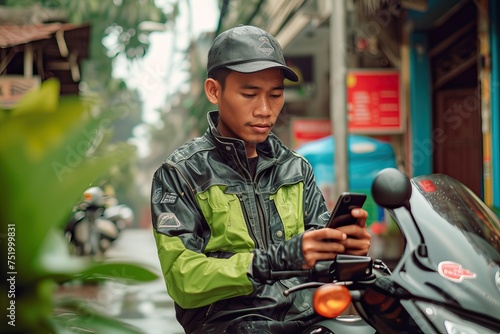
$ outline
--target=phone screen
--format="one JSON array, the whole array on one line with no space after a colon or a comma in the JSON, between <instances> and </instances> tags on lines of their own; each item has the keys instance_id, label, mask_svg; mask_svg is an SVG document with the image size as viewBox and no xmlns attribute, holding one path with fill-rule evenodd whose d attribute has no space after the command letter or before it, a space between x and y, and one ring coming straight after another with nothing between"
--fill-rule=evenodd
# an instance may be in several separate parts
<instances>
[{"instance_id":1,"label":"phone screen","mask_svg":"<svg viewBox=\"0 0 500 334\"><path fill-rule=\"evenodd\" d=\"M357 219L351 216L351 210L355 208L361 208L366 200L366 195L361 193L353 193L345 192L340 195L333 210L329 220L326 227L335 228L356 223Z\"/></svg>"}]
</instances>

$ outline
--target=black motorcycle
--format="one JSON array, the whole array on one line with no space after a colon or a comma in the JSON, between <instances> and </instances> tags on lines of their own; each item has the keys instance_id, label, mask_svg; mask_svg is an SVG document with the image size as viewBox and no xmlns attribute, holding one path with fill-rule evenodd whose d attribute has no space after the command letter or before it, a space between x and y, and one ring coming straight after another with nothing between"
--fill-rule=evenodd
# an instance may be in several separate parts
<instances>
[{"instance_id":1,"label":"black motorcycle","mask_svg":"<svg viewBox=\"0 0 500 334\"><path fill-rule=\"evenodd\" d=\"M453 178L440 174L414 177L411 181L396 169L390 168L379 172L372 185L372 195L377 204L387 209L399 227L405 241L404 251L399 261L392 271L380 260L360 256L338 255L336 260L318 263L314 269L300 272L313 281L290 289L286 293L305 288L316 288L313 303L317 313L326 318L303 333L426 333L469 334L500 333L500 220L471 190ZM356 308L358 315L347 316L342 314L350 303Z\"/></svg>"},{"instance_id":2,"label":"black motorcycle","mask_svg":"<svg viewBox=\"0 0 500 334\"><path fill-rule=\"evenodd\" d=\"M82 200L75 209L70 220L65 229L65 234L77 255L98 255L104 253L118 237L121 231L126 228L131 226L134 216L133 212L127 205L119 204L114 196L107 196L100 187L91 187L84 192Z\"/></svg>"}]
</instances>

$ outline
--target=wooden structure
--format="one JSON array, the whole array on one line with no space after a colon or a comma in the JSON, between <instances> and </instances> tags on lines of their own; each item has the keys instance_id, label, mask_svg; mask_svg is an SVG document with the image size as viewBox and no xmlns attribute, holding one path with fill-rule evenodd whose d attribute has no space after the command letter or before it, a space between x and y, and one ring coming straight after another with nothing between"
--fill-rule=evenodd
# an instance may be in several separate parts
<instances>
[{"instance_id":1,"label":"wooden structure","mask_svg":"<svg viewBox=\"0 0 500 334\"><path fill-rule=\"evenodd\" d=\"M81 79L81 61L89 57L89 43L90 25L78 25L63 23L40 24L18 25L14 24L0 25L0 77L4 85L0 95L5 95L5 87L12 87L10 89L15 86L8 84L9 78L24 78L28 80L38 77L41 82L53 77L58 78L61 84L60 95L75 95L79 93L79 83Z\"/></svg>"}]
</instances>

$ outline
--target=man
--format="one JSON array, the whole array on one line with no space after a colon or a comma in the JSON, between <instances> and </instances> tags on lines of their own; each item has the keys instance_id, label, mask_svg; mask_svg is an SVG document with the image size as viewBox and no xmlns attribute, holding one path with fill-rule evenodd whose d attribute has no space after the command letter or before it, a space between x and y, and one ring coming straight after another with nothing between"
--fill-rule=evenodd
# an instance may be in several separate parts
<instances>
[{"instance_id":1,"label":"man","mask_svg":"<svg viewBox=\"0 0 500 334\"><path fill-rule=\"evenodd\" d=\"M367 211L360 209L352 210L351 214L358 219L357 224L336 229L323 228L329 216L323 196L315 183L312 168L309 163L286 147L271 131L284 104L284 78L297 82L298 77L285 63L280 46L273 36L254 26L239 26L222 33L215 40L208 54L208 76L204 85L206 96L211 103L218 105L218 110L208 113L209 127L203 136L187 143L172 153L155 173L152 185L152 217L159 258L169 294L174 299L177 318L187 333L294 333L318 319L311 305L312 291L306 290L284 296L283 291L302 282L303 278L276 280L270 276L274 271L312 268L317 261L334 259L338 253L365 255L369 249L370 237L365 226Z\"/></svg>"}]
</instances>

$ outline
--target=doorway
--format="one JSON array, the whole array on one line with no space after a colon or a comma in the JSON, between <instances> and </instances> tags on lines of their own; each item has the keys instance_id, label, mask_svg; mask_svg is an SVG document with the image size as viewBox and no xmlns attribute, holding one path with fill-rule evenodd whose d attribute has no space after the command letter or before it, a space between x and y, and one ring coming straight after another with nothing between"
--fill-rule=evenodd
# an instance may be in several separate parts
<instances>
[{"instance_id":1,"label":"doorway","mask_svg":"<svg viewBox=\"0 0 500 334\"><path fill-rule=\"evenodd\" d=\"M481 110L478 72L479 58L477 24L477 9L473 0L464 0L446 13L443 17L438 20L438 25L428 33L428 38L430 49L429 55L432 74L433 132L441 134L434 141L433 164L433 172L447 174L463 183L482 198L482 151Z\"/></svg>"}]
</instances>

